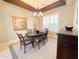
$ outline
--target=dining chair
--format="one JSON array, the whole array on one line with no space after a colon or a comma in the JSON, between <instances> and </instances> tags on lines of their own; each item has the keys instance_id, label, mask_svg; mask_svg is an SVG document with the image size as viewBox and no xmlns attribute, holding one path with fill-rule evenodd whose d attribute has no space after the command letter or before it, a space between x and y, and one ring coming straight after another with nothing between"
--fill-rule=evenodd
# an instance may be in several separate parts
<instances>
[{"instance_id":1,"label":"dining chair","mask_svg":"<svg viewBox=\"0 0 79 59\"><path fill-rule=\"evenodd\" d=\"M37 29L35 28L34 27L33 32L36 33Z\"/></svg>"},{"instance_id":2,"label":"dining chair","mask_svg":"<svg viewBox=\"0 0 79 59\"><path fill-rule=\"evenodd\" d=\"M21 51L21 47L24 46L24 53L26 53L26 45L28 45L32 43L30 40L26 39L26 37L21 34L20 32L20 34L16 33L20 41L20 49ZM32 46L33 46L33 45L32 44Z\"/></svg>"},{"instance_id":3,"label":"dining chair","mask_svg":"<svg viewBox=\"0 0 79 59\"><path fill-rule=\"evenodd\" d=\"M35 37L34 43L35 41L38 45L39 50L40 48L40 44L42 41L43 45L45 44L45 40L43 39L43 35L38 35L40 36Z\"/></svg>"},{"instance_id":4,"label":"dining chair","mask_svg":"<svg viewBox=\"0 0 79 59\"><path fill-rule=\"evenodd\" d=\"M27 29L27 33L32 33L32 29Z\"/></svg>"},{"instance_id":5,"label":"dining chair","mask_svg":"<svg viewBox=\"0 0 79 59\"><path fill-rule=\"evenodd\" d=\"M34 42L32 37L30 35L30 37L26 35L30 33L26 33L25 36L27 39L31 41L33 49L34 47Z\"/></svg>"},{"instance_id":6,"label":"dining chair","mask_svg":"<svg viewBox=\"0 0 79 59\"><path fill-rule=\"evenodd\" d=\"M44 32L47 32L48 34L48 28L44 28Z\"/></svg>"},{"instance_id":7,"label":"dining chair","mask_svg":"<svg viewBox=\"0 0 79 59\"><path fill-rule=\"evenodd\" d=\"M45 38L47 42L48 40L48 28L44 28L44 31L45 33L43 37L44 37L44 40Z\"/></svg>"}]
</instances>

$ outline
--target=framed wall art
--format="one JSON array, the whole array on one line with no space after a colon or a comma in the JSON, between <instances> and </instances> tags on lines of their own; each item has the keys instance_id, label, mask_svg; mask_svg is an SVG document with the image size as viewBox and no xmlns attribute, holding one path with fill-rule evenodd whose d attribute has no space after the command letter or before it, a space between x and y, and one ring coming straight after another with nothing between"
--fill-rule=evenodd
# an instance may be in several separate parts
<instances>
[{"instance_id":1,"label":"framed wall art","mask_svg":"<svg viewBox=\"0 0 79 59\"><path fill-rule=\"evenodd\" d=\"M27 28L27 24L26 19L27 18L23 17L12 16L13 22L13 26L15 31L22 30L26 30Z\"/></svg>"}]
</instances>

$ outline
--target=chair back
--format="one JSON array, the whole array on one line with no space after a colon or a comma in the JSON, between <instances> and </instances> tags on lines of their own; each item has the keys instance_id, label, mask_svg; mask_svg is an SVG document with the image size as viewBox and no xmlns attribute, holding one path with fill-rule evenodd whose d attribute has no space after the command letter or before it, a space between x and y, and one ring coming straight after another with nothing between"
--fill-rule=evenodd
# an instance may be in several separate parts
<instances>
[{"instance_id":1,"label":"chair back","mask_svg":"<svg viewBox=\"0 0 79 59\"><path fill-rule=\"evenodd\" d=\"M25 44L25 40L26 40L25 36L24 36L20 33L21 34L16 33L20 41L20 43L21 43Z\"/></svg>"},{"instance_id":2,"label":"chair back","mask_svg":"<svg viewBox=\"0 0 79 59\"><path fill-rule=\"evenodd\" d=\"M44 28L44 32L47 33L48 33L48 28Z\"/></svg>"},{"instance_id":3,"label":"chair back","mask_svg":"<svg viewBox=\"0 0 79 59\"><path fill-rule=\"evenodd\" d=\"M37 29L35 28L34 27L33 32L36 33Z\"/></svg>"},{"instance_id":4,"label":"chair back","mask_svg":"<svg viewBox=\"0 0 79 59\"><path fill-rule=\"evenodd\" d=\"M48 37L48 28L44 28L44 32L43 39L47 39Z\"/></svg>"},{"instance_id":5,"label":"chair back","mask_svg":"<svg viewBox=\"0 0 79 59\"><path fill-rule=\"evenodd\" d=\"M27 29L27 33L32 33L32 29Z\"/></svg>"},{"instance_id":6,"label":"chair back","mask_svg":"<svg viewBox=\"0 0 79 59\"><path fill-rule=\"evenodd\" d=\"M16 33L19 39L22 40L23 40L23 36L20 32L20 34Z\"/></svg>"},{"instance_id":7,"label":"chair back","mask_svg":"<svg viewBox=\"0 0 79 59\"><path fill-rule=\"evenodd\" d=\"M43 34L41 34L37 36L36 35L35 40L42 41L43 39Z\"/></svg>"}]
</instances>

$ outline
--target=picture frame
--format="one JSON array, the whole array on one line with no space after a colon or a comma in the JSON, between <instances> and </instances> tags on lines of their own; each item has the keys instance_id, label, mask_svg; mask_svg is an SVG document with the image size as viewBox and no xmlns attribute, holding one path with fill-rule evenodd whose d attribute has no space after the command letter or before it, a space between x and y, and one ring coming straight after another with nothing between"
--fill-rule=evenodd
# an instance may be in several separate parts
<instances>
[{"instance_id":1,"label":"picture frame","mask_svg":"<svg viewBox=\"0 0 79 59\"><path fill-rule=\"evenodd\" d=\"M14 31L22 30L26 30L27 28L27 24L26 17L24 17L12 16L13 23Z\"/></svg>"}]
</instances>

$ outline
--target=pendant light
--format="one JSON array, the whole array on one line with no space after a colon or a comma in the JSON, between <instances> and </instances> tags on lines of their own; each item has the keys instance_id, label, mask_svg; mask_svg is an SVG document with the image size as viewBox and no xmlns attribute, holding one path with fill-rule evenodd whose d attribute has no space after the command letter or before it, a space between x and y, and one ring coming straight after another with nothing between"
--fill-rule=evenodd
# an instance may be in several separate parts
<instances>
[{"instance_id":1,"label":"pendant light","mask_svg":"<svg viewBox=\"0 0 79 59\"><path fill-rule=\"evenodd\" d=\"M43 14L39 9L39 0L37 0L37 11L34 12L34 16L40 16L38 17L43 16Z\"/></svg>"}]
</instances>

